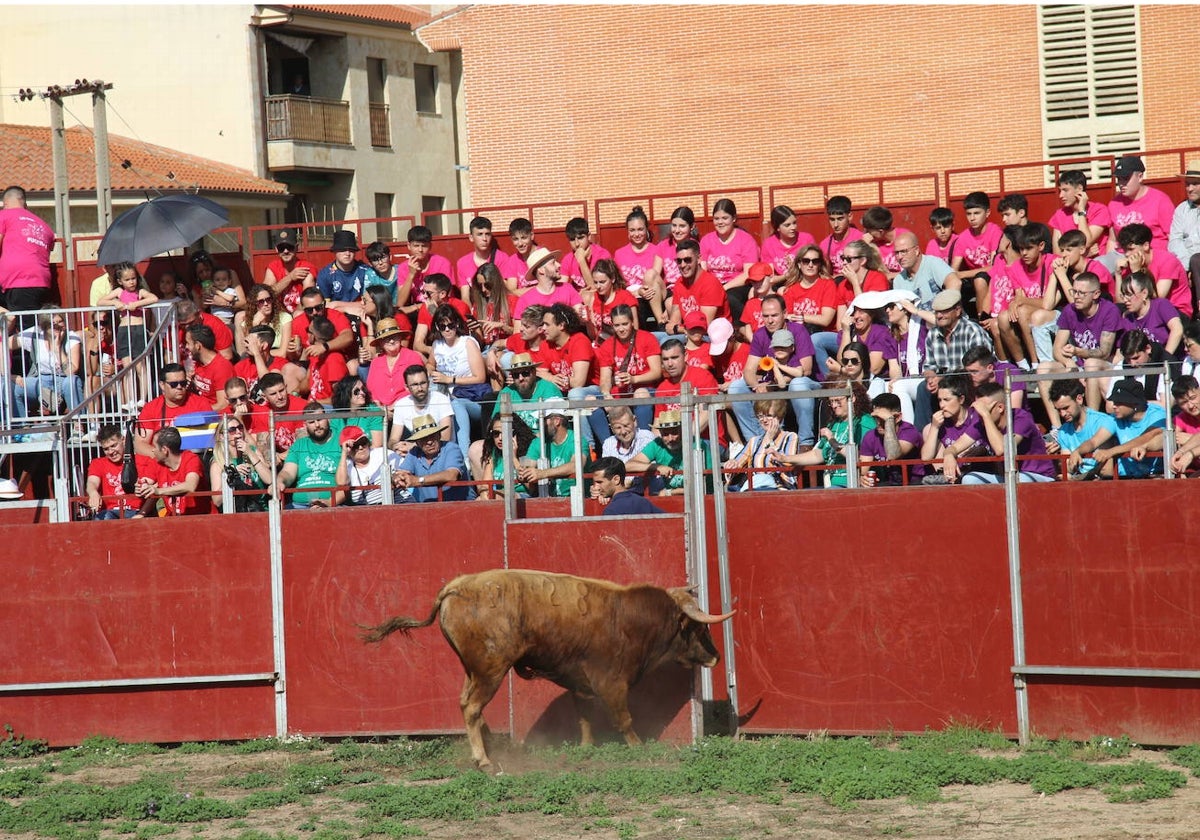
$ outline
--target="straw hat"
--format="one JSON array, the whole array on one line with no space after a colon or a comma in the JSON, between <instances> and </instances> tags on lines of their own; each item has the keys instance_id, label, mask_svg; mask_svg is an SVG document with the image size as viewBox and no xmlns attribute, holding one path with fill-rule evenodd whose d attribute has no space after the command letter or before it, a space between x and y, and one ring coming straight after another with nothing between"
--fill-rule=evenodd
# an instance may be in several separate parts
<instances>
[{"instance_id":1,"label":"straw hat","mask_svg":"<svg viewBox=\"0 0 1200 840\"><path fill-rule=\"evenodd\" d=\"M526 279L531 281L534 280L537 270L545 263L552 259L558 259L562 252L558 250L552 251L540 246L531 253L527 264L528 268L526 275Z\"/></svg>"},{"instance_id":2,"label":"straw hat","mask_svg":"<svg viewBox=\"0 0 1200 840\"><path fill-rule=\"evenodd\" d=\"M403 325L400 324L396 318L384 318L379 321L377 325L375 337L371 341L372 345L377 345L386 339L395 336L399 336L412 333L406 317Z\"/></svg>"},{"instance_id":3,"label":"straw hat","mask_svg":"<svg viewBox=\"0 0 1200 840\"><path fill-rule=\"evenodd\" d=\"M413 427L407 438L408 441L418 441L437 434L441 433L441 428L439 424L431 415L426 414L424 415L418 415L413 418Z\"/></svg>"}]
</instances>

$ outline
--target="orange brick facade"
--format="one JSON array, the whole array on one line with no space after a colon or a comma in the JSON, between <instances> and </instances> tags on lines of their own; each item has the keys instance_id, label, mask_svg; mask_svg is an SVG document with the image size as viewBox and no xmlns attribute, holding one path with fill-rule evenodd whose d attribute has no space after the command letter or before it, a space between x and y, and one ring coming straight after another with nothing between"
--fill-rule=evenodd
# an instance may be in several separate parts
<instances>
[{"instance_id":1,"label":"orange brick facade","mask_svg":"<svg viewBox=\"0 0 1200 840\"><path fill-rule=\"evenodd\" d=\"M1032 6L488 6L471 7L423 27L425 42L461 45L473 206L851 179L1042 159L1036 8ZM1147 148L1195 145L1200 135L1189 118L1200 104L1200 77L1187 59L1188 32L1200 31L1200 14L1195 6L1141 8Z\"/></svg>"}]
</instances>

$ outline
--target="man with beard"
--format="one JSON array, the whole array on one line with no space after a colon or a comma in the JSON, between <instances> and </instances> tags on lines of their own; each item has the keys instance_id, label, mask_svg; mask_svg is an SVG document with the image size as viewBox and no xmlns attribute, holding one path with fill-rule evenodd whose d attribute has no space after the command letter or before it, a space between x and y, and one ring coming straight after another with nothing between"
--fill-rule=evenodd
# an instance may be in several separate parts
<instances>
[{"instance_id":1,"label":"man with beard","mask_svg":"<svg viewBox=\"0 0 1200 840\"><path fill-rule=\"evenodd\" d=\"M311 400L303 407L307 415L303 423L308 436L298 438L287 451L284 463L277 476L277 492L281 494L292 486L298 489L330 487L336 484L336 472L343 448L332 435L328 418L321 403ZM295 492L285 506L290 509L325 508L340 504L344 495L342 490L316 490L308 492Z\"/></svg>"}]
</instances>

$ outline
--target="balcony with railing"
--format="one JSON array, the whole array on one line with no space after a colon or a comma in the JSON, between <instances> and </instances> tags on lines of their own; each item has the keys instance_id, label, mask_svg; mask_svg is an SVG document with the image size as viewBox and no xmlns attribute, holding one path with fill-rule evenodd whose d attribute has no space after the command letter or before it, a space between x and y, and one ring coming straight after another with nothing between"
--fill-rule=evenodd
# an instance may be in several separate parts
<instances>
[{"instance_id":1,"label":"balcony with railing","mask_svg":"<svg viewBox=\"0 0 1200 840\"><path fill-rule=\"evenodd\" d=\"M267 139L271 141L282 140L299 141L337 145L351 145L350 116L350 107L347 101L286 94L266 97L267 115ZM374 110L372 110L372 132L374 135Z\"/></svg>"},{"instance_id":2,"label":"balcony with railing","mask_svg":"<svg viewBox=\"0 0 1200 840\"><path fill-rule=\"evenodd\" d=\"M391 148L389 113L389 105L382 103L371 102L369 106L371 145L374 147Z\"/></svg>"}]
</instances>

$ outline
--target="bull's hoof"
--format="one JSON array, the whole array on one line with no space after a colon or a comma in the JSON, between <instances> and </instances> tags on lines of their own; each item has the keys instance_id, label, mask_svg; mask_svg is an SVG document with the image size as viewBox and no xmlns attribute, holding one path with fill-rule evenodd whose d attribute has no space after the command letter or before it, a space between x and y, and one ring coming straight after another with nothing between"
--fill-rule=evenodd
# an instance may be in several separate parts
<instances>
[{"instance_id":1,"label":"bull's hoof","mask_svg":"<svg viewBox=\"0 0 1200 840\"><path fill-rule=\"evenodd\" d=\"M486 760L481 762L476 762L477 769L492 776L498 776L504 773L503 769L500 765L489 760Z\"/></svg>"}]
</instances>

